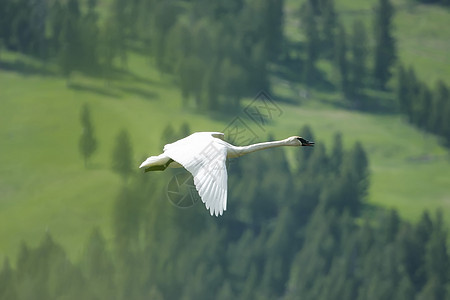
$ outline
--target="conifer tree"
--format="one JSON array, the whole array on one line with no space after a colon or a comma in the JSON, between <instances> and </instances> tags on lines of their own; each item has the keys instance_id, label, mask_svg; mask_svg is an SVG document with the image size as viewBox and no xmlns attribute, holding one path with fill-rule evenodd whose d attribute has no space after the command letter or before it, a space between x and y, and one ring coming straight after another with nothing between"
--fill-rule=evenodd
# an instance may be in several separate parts
<instances>
[{"instance_id":1,"label":"conifer tree","mask_svg":"<svg viewBox=\"0 0 450 300\"><path fill-rule=\"evenodd\" d=\"M396 58L396 50L395 41L392 32L392 19L394 15L394 8L389 0L380 0L376 8L374 27L375 36L374 65L373 75L379 87L384 89L386 84L391 76L391 69Z\"/></svg>"},{"instance_id":2,"label":"conifer tree","mask_svg":"<svg viewBox=\"0 0 450 300\"><path fill-rule=\"evenodd\" d=\"M117 26L118 26L113 17L109 16L106 20L100 32L99 51L99 61L101 65L103 78L107 80L108 84L110 79L113 72L114 66L114 60L118 55L121 41L119 36L117 32Z\"/></svg>"},{"instance_id":3,"label":"conifer tree","mask_svg":"<svg viewBox=\"0 0 450 300\"><path fill-rule=\"evenodd\" d=\"M119 132L116 138L116 143L115 147L113 151L112 160L112 170L122 176L123 180L126 181L133 171L133 160L132 148L128 132L124 129Z\"/></svg>"},{"instance_id":4,"label":"conifer tree","mask_svg":"<svg viewBox=\"0 0 450 300\"><path fill-rule=\"evenodd\" d=\"M397 71L397 80L396 93L396 97L400 111L403 113L408 114L409 103L408 92L408 76L407 72L404 67L400 65Z\"/></svg>"},{"instance_id":5,"label":"conifer tree","mask_svg":"<svg viewBox=\"0 0 450 300\"><path fill-rule=\"evenodd\" d=\"M16 287L15 276L14 272L11 267L8 259L6 258L4 261L2 269L0 271L0 299L9 299L13 300L18 299L18 297Z\"/></svg>"},{"instance_id":6,"label":"conifer tree","mask_svg":"<svg viewBox=\"0 0 450 300\"><path fill-rule=\"evenodd\" d=\"M315 81L315 63L319 56L320 51L319 49L320 43L318 30L313 7L309 1L304 4L302 11L302 24L304 29L304 33L306 38L305 45L306 43L306 58L304 68L304 73L303 75L305 83L309 85L313 84Z\"/></svg>"},{"instance_id":7,"label":"conifer tree","mask_svg":"<svg viewBox=\"0 0 450 300\"><path fill-rule=\"evenodd\" d=\"M59 64L61 72L67 78L67 82L69 85L70 76L73 71L80 67L82 58L82 46L80 26L81 10L80 12L79 0L69 0L66 5L66 16L62 25L59 44L61 45L59 52Z\"/></svg>"},{"instance_id":8,"label":"conifer tree","mask_svg":"<svg viewBox=\"0 0 450 300\"><path fill-rule=\"evenodd\" d=\"M416 99L419 93L419 89L420 85L414 70L411 66L407 73L406 85L407 97L408 100L406 105L408 120L409 122L413 122L414 116L414 107Z\"/></svg>"},{"instance_id":9,"label":"conifer tree","mask_svg":"<svg viewBox=\"0 0 450 300\"><path fill-rule=\"evenodd\" d=\"M349 79L349 68L347 54L347 38L346 34L345 29L342 24L341 26L340 24L336 38L335 47L335 59L336 67L339 73L339 81L338 85L345 96L347 96L350 94Z\"/></svg>"},{"instance_id":10,"label":"conifer tree","mask_svg":"<svg viewBox=\"0 0 450 300\"><path fill-rule=\"evenodd\" d=\"M323 46L324 52L328 53L328 57L332 58L334 46L336 39L336 32L338 23L338 19L337 14L335 9L334 0L327 0L321 2L323 7L322 8L322 24L323 42Z\"/></svg>"},{"instance_id":11,"label":"conifer tree","mask_svg":"<svg viewBox=\"0 0 450 300\"><path fill-rule=\"evenodd\" d=\"M79 145L80 151L84 159L84 164L86 168L88 161L97 148L97 141L94 135L94 131L91 119L90 112L90 107L85 103L82 109L81 116L82 134L79 141Z\"/></svg>"},{"instance_id":12,"label":"conifer tree","mask_svg":"<svg viewBox=\"0 0 450 300\"><path fill-rule=\"evenodd\" d=\"M350 67L349 78L353 93L355 97L361 96L365 83L367 74L367 60L368 50L367 39L367 35L364 24L360 20L356 20L353 24L353 29L351 37L351 43L350 48L352 56Z\"/></svg>"},{"instance_id":13,"label":"conifer tree","mask_svg":"<svg viewBox=\"0 0 450 300\"><path fill-rule=\"evenodd\" d=\"M99 16L97 10L97 0L88 0L88 10L86 14L82 19L83 21L81 25L81 36L82 46L83 64L84 70L91 73L98 71L98 66L99 60L98 55L98 45L99 31L98 22Z\"/></svg>"},{"instance_id":14,"label":"conifer tree","mask_svg":"<svg viewBox=\"0 0 450 300\"><path fill-rule=\"evenodd\" d=\"M85 249L81 263L81 268L88 280L95 286L94 293L100 298L105 297L110 299L114 299L115 291L114 280L115 270L109 254L107 248L104 238L98 228L93 230Z\"/></svg>"},{"instance_id":15,"label":"conifer tree","mask_svg":"<svg viewBox=\"0 0 450 300\"><path fill-rule=\"evenodd\" d=\"M334 137L333 148L331 152L330 162L331 166L331 168L335 173L339 173L343 159L344 155L343 150L342 137L341 133L336 133Z\"/></svg>"},{"instance_id":16,"label":"conifer tree","mask_svg":"<svg viewBox=\"0 0 450 300\"><path fill-rule=\"evenodd\" d=\"M270 58L275 59L282 49L283 39L283 35L284 15L283 17L284 0L268 0L266 7L267 14L267 18L264 23L265 23L267 28L266 41L268 52L269 52Z\"/></svg>"},{"instance_id":17,"label":"conifer tree","mask_svg":"<svg viewBox=\"0 0 450 300\"><path fill-rule=\"evenodd\" d=\"M435 129L434 131L444 137L445 142L450 146L450 118L447 116L450 116L450 92L448 87L441 81L439 81L433 98L435 99L434 104L435 108L432 115L430 115L430 122Z\"/></svg>"},{"instance_id":18,"label":"conifer tree","mask_svg":"<svg viewBox=\"0 0 450 300\"><path fill-rule=\"evenodd\" d=\"M416 125L420 128L427 130L428 121L429 119L431 106L433 102L432 95L431 91L430 90L427 85L423 84L422 84L420 88L420 91L418 96L416 99L415 103Z\"/></svg>"}]
</instances>

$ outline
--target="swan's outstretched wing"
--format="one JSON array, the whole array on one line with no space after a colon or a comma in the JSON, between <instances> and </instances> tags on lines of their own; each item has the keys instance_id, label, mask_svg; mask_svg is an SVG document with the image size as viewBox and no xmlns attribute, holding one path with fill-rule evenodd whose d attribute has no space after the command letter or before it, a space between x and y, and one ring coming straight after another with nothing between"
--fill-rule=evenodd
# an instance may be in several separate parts
<instances>
[{"instance_id":1,"label":"swan's outstretched wing","mask_svg":"<svg viewBox=\"0 0 450 300\"><path fill-rule=\"evenodd\" d=\"M217 133L200 133L195 133L174 143L164 146L164 153L175 161L179 163L193 175L196 188L202 200L210 211L211 215L222 215L224 210L226 210L227 196L227 179L226 160L227 152L226 145L216 138Z\"/></svg>"}]
</instances>

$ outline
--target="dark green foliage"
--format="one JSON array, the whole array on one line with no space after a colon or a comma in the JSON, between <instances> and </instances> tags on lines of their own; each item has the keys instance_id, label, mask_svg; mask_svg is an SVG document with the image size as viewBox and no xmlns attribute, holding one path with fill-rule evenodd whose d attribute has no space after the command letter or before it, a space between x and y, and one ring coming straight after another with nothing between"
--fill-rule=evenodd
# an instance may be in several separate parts
<instances>
[{"instance_id":1,"label":"dark green foliage","mask_svg":"<svg viewBox=\"0 0 450 300\"><path fill-rule=\"evenodd\" d=\"M98 42L100 33L98 23L99 16L97 10L97 0L88 0L88 10L86 14L82 17L81 30L82 34L81 39L81 43L83 46L82 52L83 60L83 68L86 72L91 73L95 73L99 68L99 49Z\"/></svg>"},{"instance_id":2,"label":"dark green foliage","mask_svg":"<svg viewBox=\"0 0 450 300\"><path fill-rule=\"evenodd\" d=\"M319 48L320 44L319 33L317 27L316 19L313 10L314 9L310 2L306 2L303 6L302 11L302 24L304 29L304 33L306 37L305 47L306 57L304 68L303 78L305 82L310 85L315 82L316 70L315 64L317 59L319 58L320 50Z\"/></svg>"},{"instance_id":3,"label":"dark green foliage","mask_svg":"<svg viewBox=\"0 0 450 300\"><path fill-rule=\"evenodd\" d=\"M342 137L341 133L336 133L333 140L333 147L331 153L330 161L331 171L337 174L338 174L341 168L344 158L344 151L342 141Z\"/></svg>"},{"instance_id":4,"label":"dark green foliage","mask_svg":"<svg viewBox=\"0 0 450 300\"><path fill-rule=\"evenodd\" d=\"M119 55L119 50L121 41L117 29L118 24L116 23L114 19L110 17L106 19L105 24L101 30L99 34L99 43L98 48L100 60L99 63L101 66L101 72L104 78L107 79L111 76L113 72L114 62L115 58Z\"/></svg>"},{"instance_id":5,"label":"dark green foliage","mask_svg":"<svg viewBox=\"0 0 450 300\"><path fill-rule=\"evenodd\" d=\"M351 37L350 42L350 48L351 54L350 67L349 78L351 89L352 87L351 93L355 100L363 94L362 90L365 86L367 78L367 64L368 48L367 33L364 25L360 20L356 20L353 24L353 28ZM359 105L358 101L355 102Z\"/></svg>"},{"instance_id":6,"label":"dark green foliage","mask_svg":"<svg viewBox=\"0 0 450 300\"><path fill-rule=\"evenodd\" d=\"M434 108L432 108L429 123L432 130L440 135L444 138L446 144L450 146L450 92L448 87L441 81L439 81L434 96Z\"/></svg>"},{"instance_id":7,"label":"dark green foliage","mask_svg":"<svg viewBox=\"0 0 450 300\"><path fill-rule=\"evenodd\" d=\"M119 174L126 181L133 172L134 168L133 159L132 148L128 132L126 130L122 130L117 136L116 140L116 144L112 156L112 170Z\"/></svg>"},{"instance_id":8,"label":"dark green foliage","mask_svg":"<svg viewBox=\"0 0 450 300\"><path fill-rule=\"evenodd\" d=\"M404 67L400 66L397 73L397 85L396 98L401 112L407 115L409 121L420 128L433 133L440 135L443 139L444 144L448 146L450 143L450 112L450 94L447 86L441 80L433 91L424 83L418 80L413 69L406 71Z\"/></svg>"},{"instance_id":9,"label":"dark green foliage","mask_svg":"<svg viewBox=\"0 0 450 300\"><path fill-rule=\"evenodd\" d=\"M17 299L87 299L92 292L91 288L88 283L83 277L78 267L69 261L63 248L54 242L50 234L47 233L40 245L36 249L31 249L23 244L18 255L14 277L16 282L17 292Z\"/></svg>"},{"instance_id":10,"label":"dark green foliage","mask_svg":"<svg viewBox=\"0 0 450 300\"><path fill-rule=\"evenodd\" d=\"M335 10L334 0L327 0L325 1L320 1L323 7L322 10L322 20L323 48L325 52L331 58L333 53L330 50L334 49L334 45L336 40L336 31L338 23L338 18L337 14Z\"/></svg>"},{"instance_id":11,"label":"dark green foliage","mask_svg":"<svg viewBox=\"0 0 450 300\"><path fill-rule=\"evenodd\" d=\"M418 2L426 4L435 4L448 5L446 6L450 5L450 1L448 0L415 0Z\"/></svg>"},{"instance_id":12,"label":"dark green foliage","mask_svg":"<svg viewBox=\"0 0 450 300\"><path fill-rule=\"evenodd\" d=\"M242 97L254 93L254 91L268 88L268 76L266 70L266 66L269 60L277 58L280 53L283 42L283 1L265 0L252 0L250 1L236 1L226 4L219 1L210 2L204 1L185 2L181 5L166 1L150 5L148 13L153 20L150 41L157 66L162 73L174 73L179 80L179 85L185 106L192 97L197 108L208 110L224 109L234 111L238 108Z\"/></svg>"},{"instance_id":13,"label":"dark green foliage","mask_svg":"<svg viewBox=\"0 0 450 300\"><path fill-rule=\"evenodd\" d=\"M18 297L16 287L16 283L14 279L14 274L13 270L12 270L8 259L6 258L4 261L3 266L0 272L0 298L3 299L9 299L13 300L18 299Z\"/></svg>"},{"instance_id":14,"label":"dark green foliage","mask_svg":"<svg viewBox=\"0 0 450 300\"><path fill-rule=\"evenodd\" d=\"M82 35L81 26L81 14L78 0L69 0L64 10L65 17L62 24L62 27L59 39L60 48L58 60L60 69L63 75L69 79L72 72L76 70L80 70L82 63L82 48L81 39Z\"/></svg>"},{"instance_id":15,"label":"dark green foliage","mask_svg":"<svg viewBox=\"0 0 450 300\"><path fill-rule=\"evenodd\" d=\"M97 298L101 298L116 299L115 287L114 283L115 279L115 268L110 254L107 248L106 242L100 231L98 229L94 229L87 243L80 263L80 267L84 276L89 279L89 283L96 287L93 292Z\"/></svg>"},{"instance_id":16,"label":"dark green foliage","mask_svg":"<svg viewBox=\"0 0 450 300\"><path fill-rule=\"evenodd\" d=\"M373 75L379 87L384 88L391 76L391 69L396 59L396 48L395 41L392 34L392 20L394 13L394 9L389 0L379 0L376 10L374 25L375 34L374 65Z\"/></svg>"},{"instance_id":17,"label":"dark green foliage","mask_svg":"<svg viewBox=\"0 0 450 300\"><path fill-rule=\"evenodd\" d=\"M349 77L349 65L348 58L347 37L346 32L344 27L341 24L338 28L338 32L336 36L334 57L337 70L339 74L338 79L338 85L345 96L347 96L350 94Z\"/></svg>"},{"instance_id":18,"label":"dark green foliage","mask_svg":"<svg viewBox=\"0 0 450 300\"><path fill-rule=\"evenodd\" d=\"M84 160L85 168L87 165L89 157L90 158L97 148L97 141L94 135L94 131L91 119L89 106L86 104L84 104L82 109L81 116L82 134L79 141L79 148Z\"/></svg>"},{"instance_id":19,"label":"dark green foliage","mask_svg":"<svg viewBox=\"0 0 450 300\"><path fill-rule=\"evenodd\" d=\"M349 150L342 149L342 136L336 133L333 154L327 156L325 148L319 142L310 154L302 156L298 170L291 171L283 151L276 149L255 153L230 165L229 172L229 203L227 212L220 218L211 217L201 202L189 209L180 209L166 201L167 183L172 174L167 172L136 177L121 189L114 206L112 242L107 242L97 228L93 231L77 264L69 262L64 250L47 234L37 249L22 245L13 269L6 260L0 273L0 297L8 299L210 299L212 294L217 299L241 298L247 299L448 299L449 271L449 255L447 247L447 231L440 213L433 218L426 212L418 223L414 225L404 222L394 210L373 212L369 215L364 214L364 199L368 186L368 161L362 146L358 143ZM168 142L190 133L189 126L183 123L179 132L170 127L165 130ZM304 138L314 138L308 126L301 131Z\"/></svg>"}]
</instances>

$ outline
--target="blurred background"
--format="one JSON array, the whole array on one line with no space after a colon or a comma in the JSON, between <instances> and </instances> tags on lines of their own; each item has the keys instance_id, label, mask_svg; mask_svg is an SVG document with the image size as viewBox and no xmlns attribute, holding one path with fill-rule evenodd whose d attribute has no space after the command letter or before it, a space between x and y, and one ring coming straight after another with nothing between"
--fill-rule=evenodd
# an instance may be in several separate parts
<instances>
[{"instance_id":1,"label":"blurred background","mask_svg":"<svg viewBox=\"0 0 450 300\"><path fill-rule=\"evenodd\" d=\"M214 0L1 0L0 13L0 299L450 299L448 235L450 212L450 13L448 0ZM137 168L143 158L161 153L163 146L196 131L223 131L231 142L243 144L300 135L317 143L313 149L271 149L229 162L228 207L223 217L211 217L200 201L187 205L175 205L168 197L168 186L175 176L187 177L183 170L143 173Z\"/></svg>"}]
</instances>

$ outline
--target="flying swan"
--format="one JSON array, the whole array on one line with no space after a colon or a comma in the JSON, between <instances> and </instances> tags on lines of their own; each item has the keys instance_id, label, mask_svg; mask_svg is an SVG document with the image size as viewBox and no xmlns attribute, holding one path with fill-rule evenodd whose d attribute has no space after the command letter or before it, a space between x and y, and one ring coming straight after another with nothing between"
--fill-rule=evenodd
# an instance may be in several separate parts
<instances>
[{"instance_id":1,"label":"flying swan","mask_svg":"<svg viewBox=\"0 0 450 300\"><path fill-rule=\"evenodd\" d=\"M314 146L314 142L309 141L299 136L293 136L283 140L259 143L246 146L235 146L228 143L224 140L224 134L219 132L197 132L173 143L164 146L163 153L157 156L149 156L138 168L145 168L145 172L152 171L162 171L169 167L174 168L184 167L192 174L195 186L203 202L209 210L211 215L215 214L215 216L222 215L226 209L227 201L227 180L226 159L239 157L246 154L260 150L276 147L285 146Z\"/></svg>"}]
</instances>

